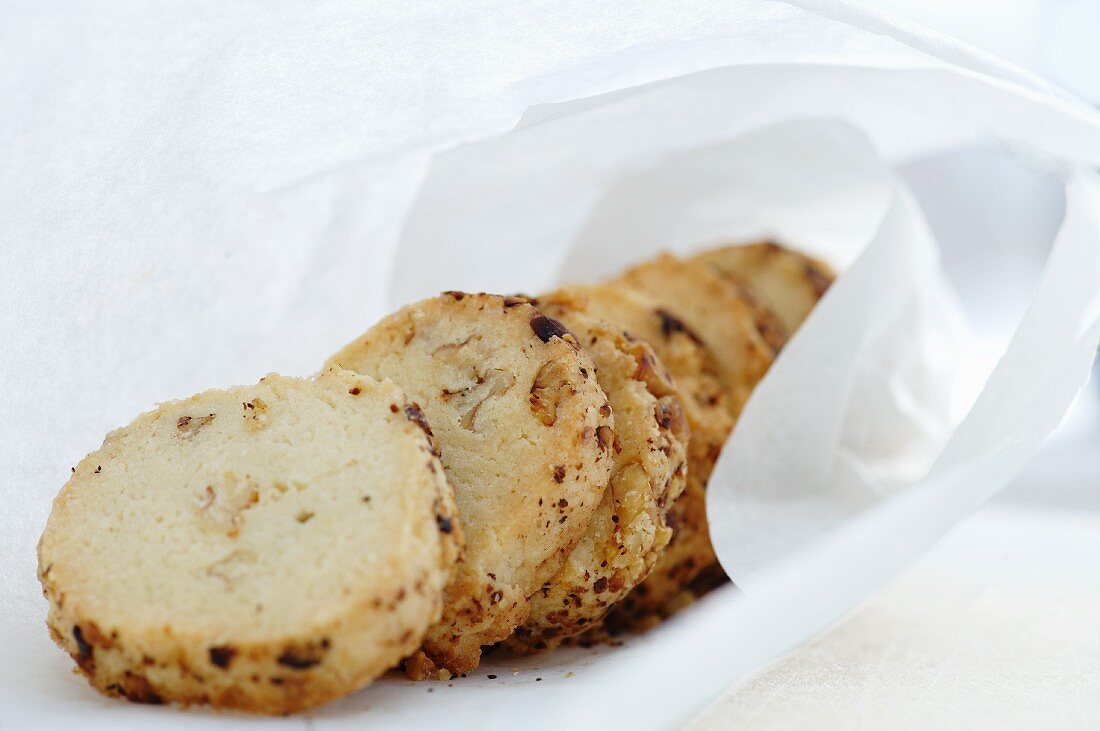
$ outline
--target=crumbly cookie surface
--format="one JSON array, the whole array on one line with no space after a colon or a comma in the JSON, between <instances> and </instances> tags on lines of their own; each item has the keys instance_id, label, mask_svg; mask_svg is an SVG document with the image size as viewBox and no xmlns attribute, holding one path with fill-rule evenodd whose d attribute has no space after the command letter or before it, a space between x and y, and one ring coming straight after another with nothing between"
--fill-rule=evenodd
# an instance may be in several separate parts
<instances>
[{"instance_id":1,"label":"crumbly cookie surface","mask_svg":"<svg viewBox=\"0 0 1100 731\"><path fill-rule=\"evenodd\" d=\"M835 271L826 263L797 251L771 242L721 247L698 254L695 260L708 266L720 274L744 286L762 303L775 313L788 338L798 328L835 279Z\"/></svg>"},{"instance_id":2,"label":"crumbly cookie surface","mask_svg":"<svg viewBox=\"0 0 1100 731\"><path fill-rule=\"evenodd\" d=\"M617 440L614 446L614 461L609 486L585 534L559 571L531 597L531 614L508 643L514 650L547 650L599 623L608 610L648 574L673 533L667 524L666 512L683 490L686 473L687 421L670 375L648 344L627 335L621 328L570 309L550 305L542 310L570 328L595 363L597 380L607 394L615 419Z\"/></svg>"},{"instance_id":3,"label":"crumbly cookie surface","mask_svg":"<svg viewBox=\"0 0 1100 731\"><path fill-rule=\"evenodd\" d=\"M714 357L696 332L659 303L642 293L617 283L567 287L539 297L539 305L552 313L557 308L582 312L614 323L650 345L669 371L680 395L689 429L687 474L683 494L668 507L667 522L674 532L671 539L647 577L622 599L612 610L622 624L627 617L633 622L659 611L680 592L683 585L716 560L710 542L705 510L705 486L733 424L728 393L721 378Z\"/></svg>"},{"instance_id":4,"label":"crumbly cookie surface","mask_svg":"<svg viewBox=\"0 0 1100 731\"><path fill-rule=\"evenodd\" d=\"M252 386L208 391L185 400L166 403L107 436L102 447L82 461L56 499L39 547L39 576L48 601L50 633L98 690L137 701L195 703L278 715L305 710L364 686L414 649L441 612L443 591L451 576L462 543L451 491L431 440L419 423L420 412L395 385L335 370L308 381L271 375Z\"/></svg>"},{"instance_id":5,"label":"crumbly cookie surface","mask_svg":"<svg viewBox=\"0 0 1100 731\"><path fill-rule=\"evenodd\" d=\"M455 492L468 547L446 592L444 616L429 632L422 649L406 666L410 675L423 678L441 668L452 673L467 673L478 665L482 646L503 640L528 617L531 596L556 573L587 530L591 518L603 498L612 467L615 436L612 408L598 383L593 362L562 323L544 315L525 298L451 292L406 307L388 317L332 358L330 364L399 383L421 406L440 446L442 463Z\"/></svg>"}]
</instances>

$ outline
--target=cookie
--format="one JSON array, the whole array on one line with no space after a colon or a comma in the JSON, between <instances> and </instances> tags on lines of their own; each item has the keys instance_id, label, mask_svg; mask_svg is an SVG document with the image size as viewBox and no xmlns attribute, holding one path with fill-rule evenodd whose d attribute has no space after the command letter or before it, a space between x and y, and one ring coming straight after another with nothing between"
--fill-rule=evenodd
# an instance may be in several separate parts
<instances>
[{"instance_id":1,"label":"cookie","mask_svg":"<svg viewBox=\"0 0 1100 731\"><path fill-rule=\"evenodd\" d=\"M736 286L703 263L664 254L626 271L614 283L644 292L660 305L665 316L673 319L668 328L681 328L690 333L713 355L729 398L727 404L731 415L736 419L753 389L775 357L781 339L766 337L771 327L764 320L765 310L744 297ZM704 473L690 478L687 488L670 515L679 534L671 543L654 571L618 608L619 620L626 618L644 622L648 613L668 614L683 587L717 561L709 537L705 503L705 489L713 464L711 460Z\"/></svg>"},{"instance_id":2,"label":"cookie","mask_svg":"<svg viewBox=\"0 0 1100 731\"><path fill-rule=\"evenodd\" d=\"M667 512L667 521L674 531L671 540L646 579L625 596L612 611L622 618L638 619L659 611L680 592L681 587L716 560L710 541L705 509L705 489L707 481L733 424L732 410L713 355L693 330L652 299L619 283L569 287L538 297L539 306L550 312L577 311L615 323L631 335L649 343L670 373L680 396L690 433L688 448L688 467L684 491Z\"/></svg>"},{"instance_id":3,"label":"cookie","mask_svg":"<svg viewBox=\"0 0 1100 731\"><path fill-rule=\"evenodd\" d=\"M749 309L756 329L762 339L775 355L785 346L790 334L786 327L773 309L760 298L743 280L731 275L724 275L718 272L723 277Z\"/></svg>"},{"instance_id":4,"label":"cookie","mask_svg":"<svg viewBox=\"0 0 1100 731\"><path fill-rule=\"evenodd\" d=\"M654 618L667 617L693 604L710 592L725 584L729 584L730 580L720 565L715 562L704 569L693 579L680 589L677 595L666 604Z\"/></svg>"},{"instance_id":5,"label":"cookie","mask_svg":"<svg viewBox=\"0 0 1100 731\"><path fill-rule=\"evenodd\" d=\"M739 296L737 289L703 263L662 254L623 273L616 281L645 293L658 303L676 322L669 326L686 326L701 339L713 354L724 384L730 396L731 413L736 417L756 384L769 367L775 355L775 349L762 337L757 319L758 313L749 302Z\"/></svg>"},{"instance_id":6,"label":"cookie","mask_svg":"<svg viewBox=\"0 0 1100 731\"><path fill-rule=\"evenodd\" d=\"M331 359L330 364L399 383L421 406L436 437L447 476L453 486L466 538L466 551L447 590L443 618L427 634L422 650L406 664L410 676L423 677L442 669L452 673L466 673L478 666L482 647L507 638L528 616L531 596L556 573L587 530L590 519L603 497L613 463L614 427L611 407L595 376L595 365L565 326L537 310L525 298L451 292L406 307L382 321Z\"/></svg>"},{"instance_id":7,"label":"cookie","mask_svg":"<svg viewBox=\"0 0 1100 731\"><path fill-rule=\"evenodd\" d=\"M799 252L771 242L723 247L697 254L694 259L747 288L757 299L773 311L788 337L798 328L835 279L835 272L828 264Z\"/></svg>"},{"instance_id":8,"label":"cookie","mask_svg":"<svg viewBox=\"0 0 1100 731\"><path fill-rule=\"evenodd\" d=\"M365 686L415 648L441 613L443 595L462 544L451 491L418 410L396 386L346 372L328 372L311 381L270 375L256 385L204 392L185 400L166 403L108 435L100 449L83 459L56 499L39 546L39 577L49 604L48 624L51 634L95 688L107 694L145 703L179 702L273 714L300 712Z\"/></svg>"},{"instance_id":9,"label":"cookie","mask_svg":"<svg viewBox=\"0 0 1100 731\"><path fill-rule=\"evenodd\" d=\"M687 423L671 377L649 345L626 334L621 328L574 311L550 306L542 310L570 328L595 363L597 381L606 393L615 417L616 437L610 483L585 535L558 572L531 598L531 614L508 643L520 651L549 649L597 624L610 608L647 575L671 537L665 513L683 490L686 472Z\"/></svg>"}]
</instances>

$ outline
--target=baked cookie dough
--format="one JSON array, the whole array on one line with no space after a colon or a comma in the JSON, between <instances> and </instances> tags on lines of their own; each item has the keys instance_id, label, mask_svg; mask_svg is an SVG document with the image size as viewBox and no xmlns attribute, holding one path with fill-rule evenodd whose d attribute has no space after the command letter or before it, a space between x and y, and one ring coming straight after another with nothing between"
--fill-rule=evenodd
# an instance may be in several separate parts
<instances>
[{"instance_id":1,"label":"baked cookie dough","mask_svg":"<svg viewBox=\"0 0 1100 731\"><path fill-rule=\"evenodd\" d=\"M204 392L188 399L166 403L108 435L101 448L81 461L56 499L39 546L39 577L49 604L48 624L51 634L95 688L107 694L147 703L177 702L276 714L300 712L367 685L419 645L428 627L440 617L443 591L451 576L462 543L451 491L418 410L396 386L347 372L327 372L310 381L271 375L256 385Z\"/></svg>"},{"instance_id":2,"label":"baked cookie dough","mask_svg":"<svg viewBox=\"0 0 1100 731\"><path fill-rule=\"evenodd\" d=\"M437 440L445 473L453 486L466 539L466 551L447 590L443 618L429 631L422 648L405 666L411 677L424 677L437 672L466 673L478 666L482 647L507 638L528 617L531 596L556 573L587 530L592 516L604 496L614 459L615 432L611 406L596 379L594 363L563 324L543 314L525 298L450 292L409 306L388 317L334 356L329 364L397 382L420 404Z\"/></svg>"}]
</instances>

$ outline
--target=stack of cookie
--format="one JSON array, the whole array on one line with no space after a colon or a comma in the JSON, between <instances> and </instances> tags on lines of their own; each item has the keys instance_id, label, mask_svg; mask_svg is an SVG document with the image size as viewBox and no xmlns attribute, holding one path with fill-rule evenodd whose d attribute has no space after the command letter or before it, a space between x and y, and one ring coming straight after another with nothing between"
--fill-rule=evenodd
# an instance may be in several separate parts
<instances>
[{"instance_id":1,"label":"stack of cookie","mask_svg":"<svg viewBox=\"0 0 1100 731\"><path fill-rule=\"evenodd\" d=\"M708 535L704 501L707 479L745 401L780 349L833 280L827 265L771 243L715 249L687 260L663 255L602 284L568 287L535 297L447 292L391 314L333 357L310 380L269 375L254 386L211 391L164 405L107 436L102 447L82 461L56 499L39 547L39 576L49 604L48 628L93 686L107 694L144 702L202 703L263 713L300 712L355 690L399 664L411 678L445 678L477 668L483 648L500 643L527 653L652 623L723 580Z\"/></svg>"}]
</instances>

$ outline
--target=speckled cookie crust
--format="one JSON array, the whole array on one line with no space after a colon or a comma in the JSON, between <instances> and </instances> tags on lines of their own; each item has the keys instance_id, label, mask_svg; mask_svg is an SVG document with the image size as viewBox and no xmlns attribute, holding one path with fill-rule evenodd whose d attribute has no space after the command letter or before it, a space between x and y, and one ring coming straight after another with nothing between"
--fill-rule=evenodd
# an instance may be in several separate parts
<instances>
[{"instance_id":1,"label":"speckled cookie crust","mask_svg":"<svg viewBox=\"0 0 1100 731\"><path fill-rule=\"evenodd\" d=\"M419 424L420 411L396 386L347 372L327 372L310 381L270 375L256 385L204 392L185 400L166 403L107 436L101 448L81 461L56 499L39 547L39 577L49 605L48 625L55 642L73 657L79 670L100 692L144 703L179 702L273 714L300 712L365 686L415 648L441 613L442 597L462 545L451 492L431 439Z\"/></svg>"},{"instance_id":2,"label":"speckled cookie crust","mask_svg":"<svg viewBox=\"0 0 1100 731\"><path fill-rule=\"evenodd\" d=\"M626 334L621 328L567 308L548 306L543 311L566 324L595 362L597 380L607 394L614 414L617 434L611 480L586 534L562 567L531 599L531 614L508 643L514 650L547 650L599 623L608 610L648 574L673 533L666 522L666 512L683 490L686 473L687 421L670 375L649 345Z\"/></svg>"},{"instance_id":3,"label":"speckled cookie crust","mask_svg":"<svg viewBox=\"0 0 1100 731\"><path fill-rule=\"evenodd\" d=\"M612 322L623 328L632 336L649 343L669 371L678 390L690 430L687 473L684 491L667 510L667 521L674 535L646 579L625 596L611 612L621 617L639 618L659 611L678 594L682 586L715 560L705 515L705 485L733 424L728 393L720 376L714 357L698 335L682 321L647 295L617 283L567 287L539 297L539 305L551 313L557 308L577 311Z\"/></svg>"},{"instance_id":4,"label":"speckled cookie crust","mask_svg":"<svg viewBox=\"0 0 1100 731\"><path fill-rule=\"evenodd\" d=\"M440 446L442 463L454 490L468 546L447 593L443 619L429 631L422 650L407 662L409 676L424 677L441 668L452 673L467 673L478 665L482 646L503 640L528 617L531 596L554 575L583 536L607 486L613 461L615 434L611 407L595 376L595 365L565 326L536 309L526 298L450 292L406 307L388 317L332 358L330 364L398 382L422 407Z\"/></svg>"}]
</instances>

